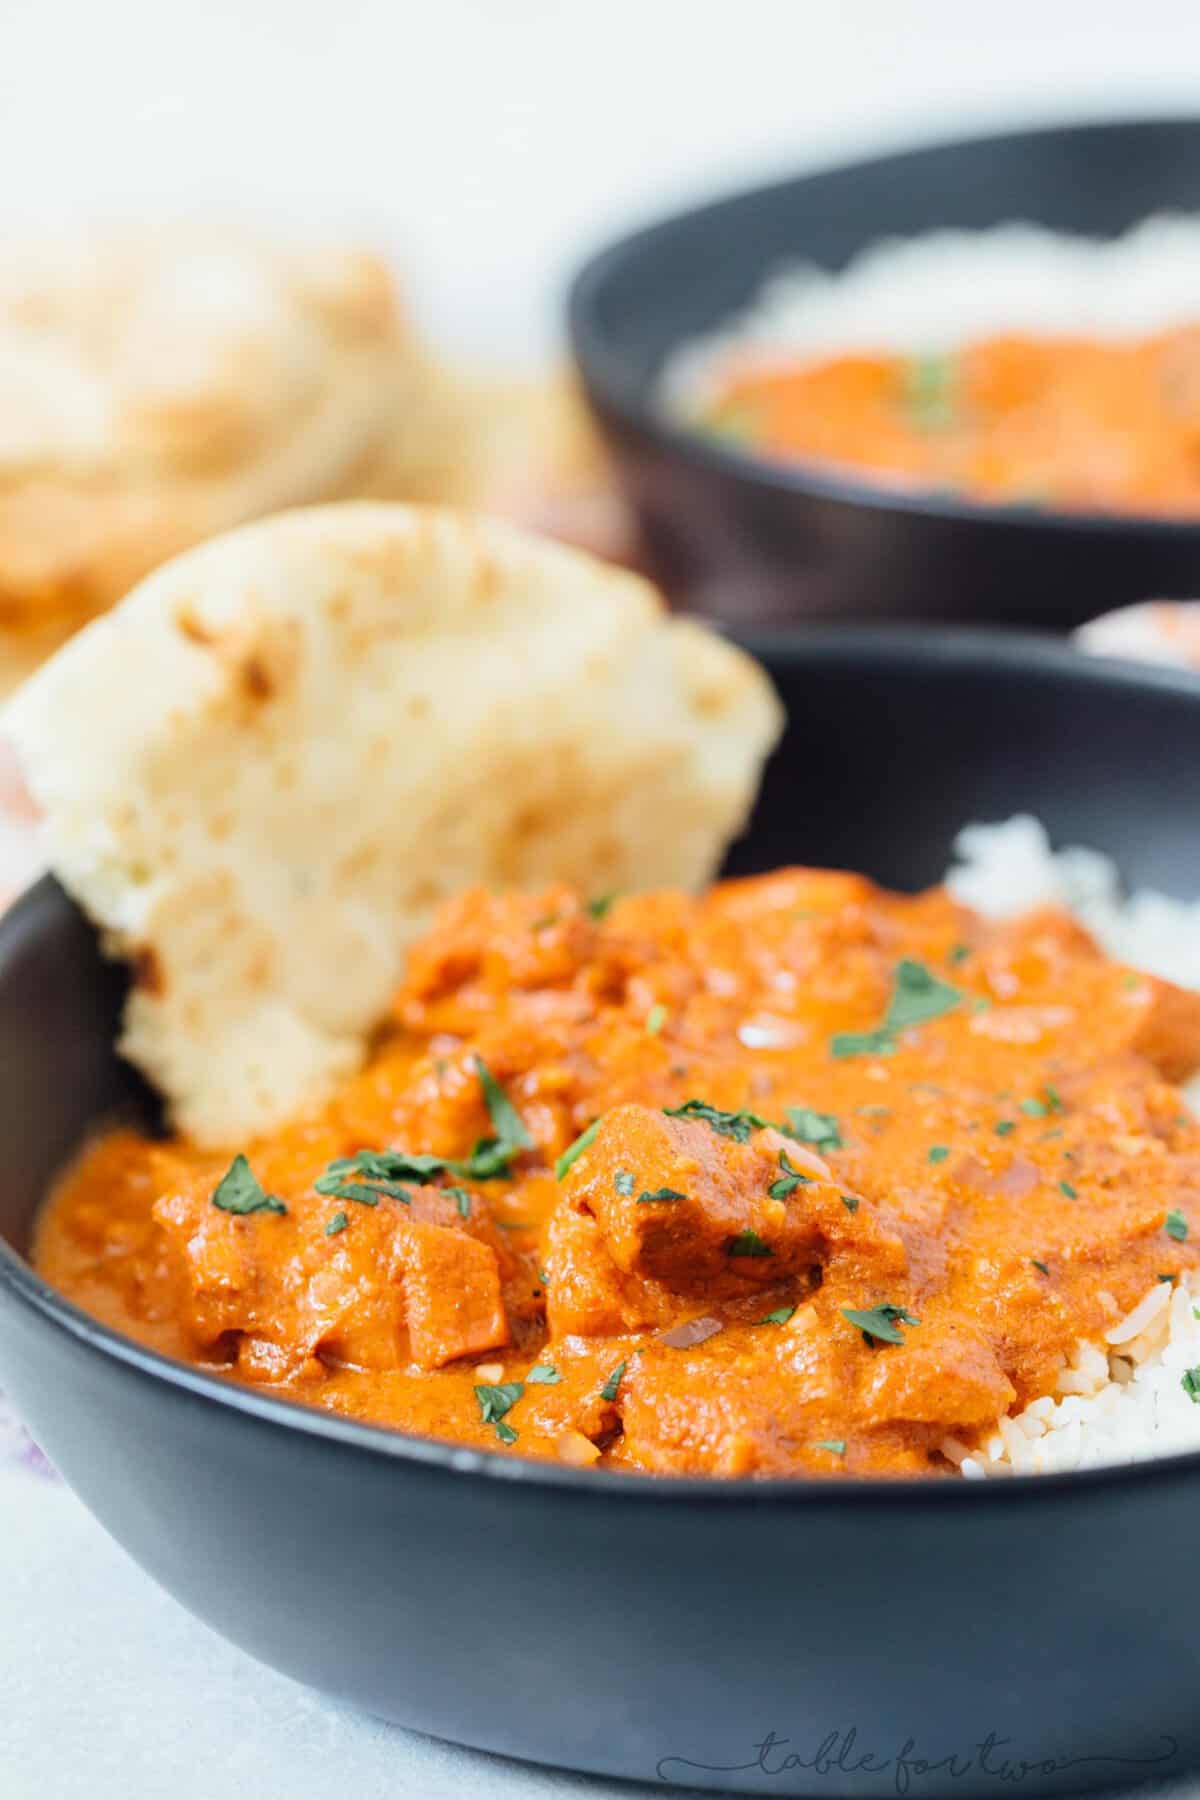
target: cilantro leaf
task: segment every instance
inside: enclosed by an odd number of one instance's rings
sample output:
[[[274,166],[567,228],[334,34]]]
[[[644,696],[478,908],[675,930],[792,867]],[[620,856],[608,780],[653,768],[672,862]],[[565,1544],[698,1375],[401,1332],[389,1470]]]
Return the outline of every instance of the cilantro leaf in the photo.
[[[496,1424],[522,1396],[525,1385],[519,1381],[502,1385],[478,1384],[474,1385],[474,1392],[480,1408],[481,1417],[484,1423]]]
[[[910,357],[905,365],[903,388],[903,403],[910,422],[916,430],[926,433],[944,432],[955,424],[957,417],[958,364],[954,356],[926,354]]]
[[[841,1059],[862,1054],[886,1055],[894,1052],[897,1035],[907,1028],[930,1021],[952,1010],[963,1002],[963,993],[934,975],[925,965],[914,959],[904,958],[895,968],[893,989],[883,1020],[879,1026],[867,1032],[838,1033],[831,1039],[830,1050],[833,1057]]]
[[[211,1203],[218,1209],[234,1215],[244,1216],[262,1212],[286,1214],[287,1206],[276,1197],[265,1192],[243,1154],[237,1154],[211,1196]]]
[[[754,1322],[758,1325],[775,1324],[781,1325],[788,1322],[796,1311],[795,1304],[778,1307]]]
[[[750,1111],[725,1112],[701,1100],[692,1098],[678,1107],[663,1108],[668,1116],[696,1119],[706,1124],[715,1133],[740,1143],[747,1143],[752,1131],[768,1127],[771,1122]]]
[[[627,1364],[626,1359],[622,1359],[612,1371],[600,1391],[600,1397],[607,1402],[612,1402],[616,1400],[620,1382],[624,1374]]]
[[[804,1106],[791,1106],[786,1109],[787,1129],[788,1135],[819,1150],[835,1151],[844,1147],[838,1119],[835,1115],[825,1114]]]
[[[468,1191],[460,1186],[447,1186],[441,1191],[449,1198],[454,1200],[460,1217],[466,1219],[471,1216],[472,1196]]]
[[[555,1164],[555,1178],[561,1182],[579,1156],[587,1149],[594,1140],[599,1128],[600,1120],[596,1120],[581,1133],[559,1157]]]
[[[794,1168],[789,1159],[786,1150],[781,1150],[778,1161],[783,1174],[769,1185],[768,1192],[769,1197],[780,1200],[788,1198],[800,1184],[810,1184],[811,1177]]]
[[[481,1057],[476,1054],[474,1061],[493,1128],[493,1135],[477,1142],[468,1158],[463,1162],[447,1162],[446,1168],[466,1179],[486,1180],[509,1174],[512,1161],[519,1150],[533,1148],[533,1140],[520,1115]]]
[[[747,1229],[728,1239],[725,1246],[726,1253],[731,1257],[765,1258],[773,1255],[772,1249],[755,1230]]]
[[[888,1303],[867,1310],[842,1308],[842,1313],[849,1323],[858,1328],[867,1342],[875,1341],[886,1344],[899,1345],[904,1344],[904,1337],[898,1326],[902,1323],[911,1326],[918,1326],[922,1321],[904,1308]]]

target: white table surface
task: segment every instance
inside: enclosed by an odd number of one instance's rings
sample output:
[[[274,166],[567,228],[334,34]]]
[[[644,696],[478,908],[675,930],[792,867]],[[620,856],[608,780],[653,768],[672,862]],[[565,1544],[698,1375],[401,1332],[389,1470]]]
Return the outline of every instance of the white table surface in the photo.
[[[890,142],[1037,118],[1200,109],[1200,9],[1195,0],[988,0],[737,0],[607,0],[603,7],[566,0],[210,0],[185,7],[166,0],[0,0],[0,154],[6,219],[222,211],[357,232],[392,248],[420,316],[447,346],[496,359],[537,360],[557,339],[561,276],[585,247],[625,221],[718,187]],[[30,1464],[14,1433],[0,1425],[0,1795],[10,1800],[212,1800],[234,1778],[255,1800],[472,1796],[636,1795],[639,1791],[460,1752],[327,1704],[233,1651],[144,1578],[62,1485]]]

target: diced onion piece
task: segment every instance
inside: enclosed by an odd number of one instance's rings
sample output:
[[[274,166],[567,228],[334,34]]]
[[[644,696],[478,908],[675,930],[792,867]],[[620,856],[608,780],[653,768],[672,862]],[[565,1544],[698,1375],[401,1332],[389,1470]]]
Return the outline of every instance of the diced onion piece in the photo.
[[[711,1316],[702,1316],[681,1323],[659,1334],[657,1341],[671,1348],[685,1349],[702,1343],[723,1329],[723,1321]]]
[[[573,1429],[567,1429],[560,1434],[555,1443],[556,1454],[561,1461],[572,1466],[581,1467],[589,1466],[598,1460],[602,1452],[582,1433]]]

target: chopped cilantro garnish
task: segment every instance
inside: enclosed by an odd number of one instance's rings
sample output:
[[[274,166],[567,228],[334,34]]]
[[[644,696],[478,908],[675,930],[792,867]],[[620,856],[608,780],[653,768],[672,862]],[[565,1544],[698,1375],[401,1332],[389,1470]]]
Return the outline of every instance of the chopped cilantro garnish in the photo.
[[[275,1196],[267,1194],[254,1174],[246,1157],[238,1153],[212,1194],[210,1203],[218,1209],[235,1215],[242,1216],[263,1212],[285,1215],[288,1209],[285,1204]]]
[[[1047,1082],[1039,1094],[1030,1094],[1020,1104],[1020,1111],[1024,1112],[1026,1118],[1033,1120],[1042,1120],[1048,1112],[1060,1112],[1064,1110],[1057,1089]]]
[[[478,1141],[466,1162],[446,1164],[452,1171],[469,1179],[485,1180],[508,1174],[513,1159],[520,1149],[533,1148],[533,1141],[520,1115],[481,1057],[476,1055],[474,1060],[493,1130],[493,1136]]]
[[[950,1154],[950,1147],[943,1145],[934,1145],[929,1148],[926,1159],[932,1164],[937,1164],[946,1161]]]
[[[791,1106],[786,1109],[787,1134],[819,1150],[834,1151],[844,1147],[838,1119],[835,1115],[825,1114],[804,1106]]]
[[[521,1397],[524,1390],[524,1384],[519,1381],[500,1385],[478,1384],[474,1385],[474,1392],[480,1408],[481,1417],[484,1423],[497,1424]]]
[[[620,1169],[614,1174],[614,1187],[616,1192],[623,1197],[628,1197],[632,1195],[636,1184],[634,1175],[631,1171]]]
[[[593,1143],[599,1128],[600,1120],[596,1120],[581,1133],[566,1150],[560,1155],[555,1164],[555,1174],[557,1179],[561,1181],[577,1159]]]
[[[882,1023],[874,1031],[838,1033],[831,1040],[830,1048],[832,1056],[841,1059],[862,1054],[887,1055],[895,1049],[898,1034],[908,1028],[941,1016],[959,1005],[964,997],[961,991],[943,982],[919,961],[907,958],[900,961],[895,970],[893,991]]]
[[[772,1256],[773,1252],[771,1248],[755,1230],[746,1229],[727,1240],[725,1248],[728,1255],[732,1257],[743,1257],[760,1258]]]
[[[325,1236],[337,1235],[348,1227],[348,1217],[344,1211],[338,1211],[331,1218],[325,1227]]]
[[[1060,1191],[1066,1197],[1073,1200],[1078,1197],[1077,1189],[1068,1181],[1064,1180],[1060,1180],[1058,1184]]]
[[[622,1359],[612,1371],[600,1391],[600,1397],[607,1402],[612,1402],[616,1400],[620,1382],[626,1369],[626,1360]]]
[[[1161,1284],[1173,1284],[1175,1277],[1171,1272],[1158,1272],[1156,1279]]]
[[[1200,1404],[1200,1366],[1186,1370],[1181,1379],[1182,1388],[1194,1404]]]
[[[1050,1272],[1049,1267],[1042,1261],[1035,1258],[1031,1259],[1032,1266],[1042,1274],[1048,1276]]]
[[[665,1186],[657,1190],[644,1192],[638,1196],[636,1204],[641,1205],[657,1203],[674,1203],[688,1200],[686,1193]]]
[[[341,1185],[349,1178],[358,1178],[379,1188],[380,1192],[404,1200],[410,1199],[407,1191],[397,1184],[427,1185],[436,1180],[447,1166],[440,1157],[389,1150],[380,1151],[363,1149],[348,1157],[341,1157],[330,1162],[325,1172],[314,1184],[315,1191],[321,1194],[340,1196]]]
[[[529,1370],[526,1379],[527,1383],[543,1385],[553,1385],[561,1382],[561,1376],[559,1372],[553,1365],[545,1364],[538,1364]]]
[[[781,1325],[787,1323],[796,1311],[796,1306],[792,1304],[778,1307],[754,1322],[758,1325],[775,1324]]]
[[[505,1421],[500,1421],[495,1426],[496,1437],[505,1444],[515,1443],[518,1439],[518,1432],[509,1424]]]
[[[846,1451],[846,1440],[818,1440],[814,1447],[839,1457],[844,1456]]]
[[[617,892],[612,892],[605,895],[595,897],[586,903],[586,911],[592,919],[599,921],[604,919],[618,897]]]
[[[800,1184],[809,1184],[811,1178],[793,1167],[785,1150],[781,1150],[778,1161],[783,1173],[768,1188],[769,1197],[780,1200],[788,1198]]]
[[[660,1002],[651,1007],[646,1017],[645,1030],[650,1035],[657,1035],[662,1029],[667,1017],[667,1009]]]
[[[908,956],[896,966],[896,985],[885,1021],[888,1031],[902,1031],[912,1024],[924,1024],[929,1019],[941,1019],[942,1013],[951,1012],[963,997],[959,988],[953,988],[948,981],[940,981],[931,969]]]
[[[1189,1233],[1188,1221],[1182,1211],[1176,1208],[1168,1212],[1165,1223],[1167,1233],[1174,1241],[1183,1242],[1187,1240]]]
[[[841,1196],[842,1201],[847,1210],[852,1214],[856,1213],[860,1204],[860,1200],[859,1196],[843,1193]]]
[[[922,1321],[904,1308],[886,1303],[868,1310],[840,1309],[848,1322],[860,1330],[868,1343],[874,1340],[885,1344],[900,1345],[905,1341],[898,1327],[901,1323],[911,1326],[918,1326]]]
[[[375,1206],[383,1196],[393,1198],[405,1204],[411,1204],[411,1195],[405,1183],[428,1185],[452,1165],[437,1156],[391,1150],[360,1150],[351,1156],[338,1158],[329,1164],[324,1174],[313,1183],[317,1194],[340,1199],[352,1199],[362,1204]]]
[[[1009,1135],[1015,1129],[1015,1122],[1008,1119],[1002,1119],[997,1121],[994,1127],[996,1135],[1003,1136]]]
[[[859,1033],[844,1032],[835,1034],[830,1041],[830,1054],[838,1060],[862,1055],[889,1056],[894,1053],[896,1046],[895,1035],[883,1026],[870,1031]]]
[[[696,1119],[708,1125],[713,1132],[740,1143],[747,1143],[752,1131],[768,1127],[771,1122],[752,1112],[727,1112],[716,1108],[701,1100],[692,1098],[678,1107],[663,1108],[668,1116]]]
[[[458,1212],[463,1219],[469,1218],[471,1211],[472,1197],[468,1191],[459,1186],[449,1186],[442,1190],[448,1198],[453,1198]]]
[[[956,358],[949,355],[924,354],[909,358],[904,371],[903,400],[904,408],[913,427],[919,431],[932,433],[946,430],[955,424],[957,415],[956,391],[958,379]]]

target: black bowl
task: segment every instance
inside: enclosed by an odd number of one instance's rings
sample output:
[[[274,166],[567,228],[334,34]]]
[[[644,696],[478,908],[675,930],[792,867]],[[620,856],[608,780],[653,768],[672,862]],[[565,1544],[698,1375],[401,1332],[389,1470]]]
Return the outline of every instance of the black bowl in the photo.
[[[690,606],[740,627],[771,628],[804,617],[963,619],[1068,628],[1106,609],[1149,597],[1186,597],[1200,592],[1200,519],[1195,523],[976,504],[934,493],[903,495],[817,465],[776,465],[668,422],[655,403],[655,380],[673,350],[724,322],[752,298],[769,272],[802,259],[838,271],[861,249],[889,235],[910,236],[937,227],[981,228],[1016,219],[1103,238],[1116,236],[1154,211],[1200,208],[1200,120],[1164,120],[1036,130],[909,151],[744,192],[641,230],[600,253],[577,276],[568,301],[571,339],[585,388],[641,522],[653,572]]]
[[[1000,1481],[672,1481],[571,1470],[388,1433],[241,1390],[149,1352],[96,1324],[40,1282],[20,1256],[47,1180],[92,1125],[131,1096],[112,1046],[119,987],[74,908],[44,881],[0,923],[0,1378],[67,1479],[119,1542],[184,1604],[248,1651],[305,1682],[409,1726],[506,1754],[624,1776],[772,1794],[884,1795],[1062,1791],[1179,1770],[1200,1756],[1200,1723],[1190,1682],[1200,1601],[1200,1454],[1109,1472]],[[1200,895],[1200,849],[1187,770],[1200,767],[1200,681],[1183,674],[1087,661],[1054,644],[1018,638],[876,631],[798,637],[768,653],[792,721],[735,866],[747,870],[790,859],[849,864],[903,886],[937,878],[960,822],[1036,809],[1056,836],[1113,852],[1130,878]]]

